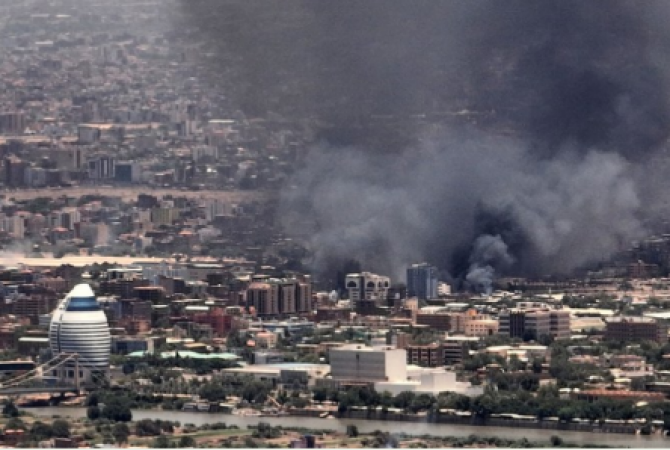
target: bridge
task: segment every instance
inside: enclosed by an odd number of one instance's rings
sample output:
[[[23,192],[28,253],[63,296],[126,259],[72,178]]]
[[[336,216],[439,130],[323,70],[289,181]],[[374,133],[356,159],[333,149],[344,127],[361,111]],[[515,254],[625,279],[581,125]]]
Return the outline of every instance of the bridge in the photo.
[[[85,359],[80,355],[76,353],[62,353],[57,355],[50,360],[25,373],[19,375],[0,384],[0,395],[12,396],[30,394],[51,394],[80,393],[84,387],[79,378],[79,368],[87,366]],[[50,383],[45,382],[45,375],[58,368],[69,363],[71,367],[73,362],[74,378],[71,384],[62,382]]]
[[[51,386],[45,385],[43,386],[22,387],[0,388],[0,395],[13,396],[35,394],[54,394],[77,393],[81,392],[73,386]]]

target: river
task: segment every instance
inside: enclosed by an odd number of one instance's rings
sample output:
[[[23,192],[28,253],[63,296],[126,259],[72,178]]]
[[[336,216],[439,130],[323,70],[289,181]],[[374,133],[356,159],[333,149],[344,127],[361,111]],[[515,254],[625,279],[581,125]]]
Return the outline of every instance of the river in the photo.
[[[448,424],[340,419],[324,419],[305,417],[255,417],[210,413],[198,413],[178,411],[144,410],[133,410],[133,420],[155,419],[178,421],[183,424],[189,423],[199,425],[221,422],[245,428],[249,425],[255,425],[261,422],[265,422],[286,427],[297,427],[345,431],[347,425],[355,424],[361,432],[371,432],[377,430],[393,433],[404,432],[414,435],[428,434],[438,436],[449,436],[466,437],[472,434],[482,436],[512,439],[526,438],[530,441],[548,441],[552,435],[559,435],[567,442],[578,444],[596,444],[621,447],[667,448],[670,443],[670,439],[657,436],[641,436],[621,434],[596,433],[517,428],[477,426],[468,426]],[[58,415],[63,417],[80,418],[86,416],[86,409],[79,407],[41,407],[25,409],[38,416],[47,417]]]

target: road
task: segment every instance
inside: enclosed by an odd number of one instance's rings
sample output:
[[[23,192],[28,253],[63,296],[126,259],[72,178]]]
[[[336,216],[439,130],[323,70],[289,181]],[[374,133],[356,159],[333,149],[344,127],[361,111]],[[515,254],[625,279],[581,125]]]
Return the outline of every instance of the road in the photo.
[[[119,196],[126,200],[136,199],[139,194],[149,194],[160,198],[166,195],[170,195],[176,197],[184,197],[196,199],[208,199],[213,198],[225,200],[231,202],[237,202],[255,200],[259,200],[269,197],[267,193],[256,191],[235,191],[213,190],[203,190],[195,191],[170,188],[131,187],[116,187],[86,186],[88,187],[64,188],[59,189],[53,188],[27,189],[9,190],[0,191],[0,195],[18,200],[23,200],[32,199],[40,197],[58,197],[64,195],[75,197],[81,197],[87,195]]]

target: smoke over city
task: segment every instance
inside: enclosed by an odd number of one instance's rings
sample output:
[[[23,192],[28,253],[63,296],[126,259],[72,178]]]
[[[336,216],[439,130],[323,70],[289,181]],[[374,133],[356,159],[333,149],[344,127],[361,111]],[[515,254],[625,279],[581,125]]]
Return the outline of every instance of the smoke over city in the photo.
[[[646,234],[645,220],[656,215],[661,186],[657,182],[670,124],[666,19],[670,8],[663,1],[577,0],[504,1],[482,0],[440,2],[428,1],[370,0],[363,2],[343,0],[336,2],[291,1],[282,3],[225,1],[187,2],[183,12],[191,27],[197,26],[218,60],[238,63],[231,79],[247,80],[233,96],[242,109],[255,113],[272,111],[290,118],[314,117],[320,143],[310,150],[283,197],[287,233],[312,224],[307,233],[314,271],[326,273],[353,257],[365,268],[399,276],[408,263],[426,260],[478,290],[488,291],[496,274],[532,275],[565,274],[588,263],[604,260]]]

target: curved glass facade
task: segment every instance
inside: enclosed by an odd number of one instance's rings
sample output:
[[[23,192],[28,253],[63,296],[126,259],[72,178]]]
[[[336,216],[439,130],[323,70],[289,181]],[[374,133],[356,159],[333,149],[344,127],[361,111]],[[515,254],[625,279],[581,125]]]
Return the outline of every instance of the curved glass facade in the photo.
[[[107,371],[109,367],[109,360],[111,340],[107,318],[98,303],[90,286],[85,284],[81,284],[74,287],[72,291],[65,297],[56,310],[53,315],[49,331],[50,346],[54,355],[65,353],[78,353],[79,357],[79,366],[90,371]]]
[[[68,312],[73,311],[97,311],[101,309],[95,297],[72,297],[69,302],[66,309]]]

